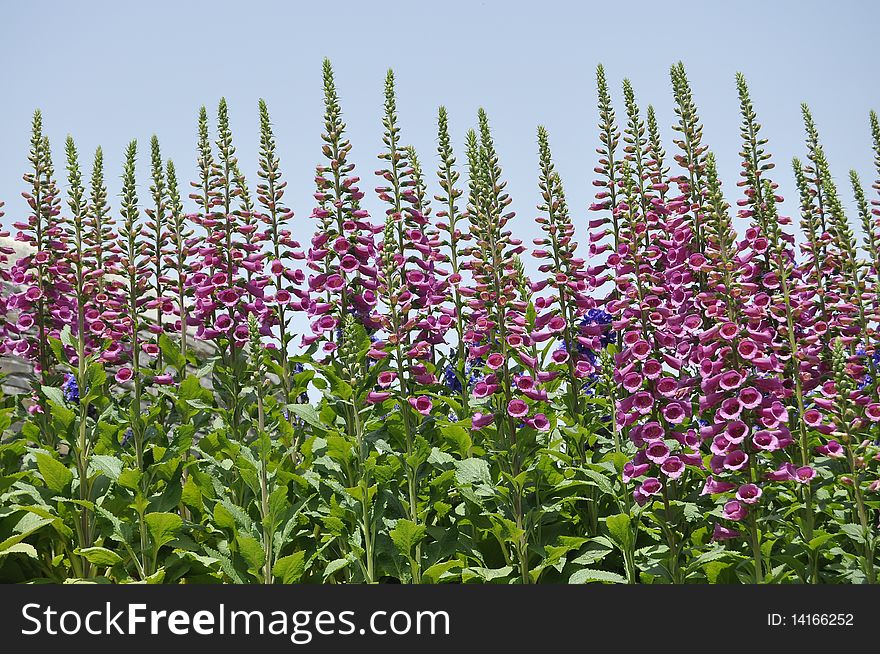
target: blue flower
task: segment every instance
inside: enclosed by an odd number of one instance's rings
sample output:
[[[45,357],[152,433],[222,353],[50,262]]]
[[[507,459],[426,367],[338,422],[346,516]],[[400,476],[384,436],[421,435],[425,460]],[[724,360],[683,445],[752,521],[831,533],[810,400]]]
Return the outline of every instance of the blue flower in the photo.
[[[443,382],[448,388],[454,392],[460,392],[462,389],[462,384],[458,377],[457,372],[451,364],[447,364],[443,373]]]
[[[65,400],[70,403],[78,403],[80,400],[80,391],[76,379],[73,375],[68,373],[65,376],[64,382],[61,387],[62,392]]]
[[[465,366],[465,374],[468,378],[468,383],[469,387],[473,386],[484,378],[483,369],[485,363],[483,359],[479,357],[468,359]]]
[[[580,323],[581,326],[590,325],[611,325],[613,318],[608,312],[601,309],[589,309],[583,317]],[[600,338],[600,341],[603,348],[606,347],[615,341],[615,333],[610,329],[603,332]]]
[[[866,373],[861,381],[859,381],[857,385],[858,390],[863,390],[868,386],[873,383],[873,379],[871,375]],[[875,352],[871,357],[875,368],[880,367],[880,352]],[[866,356],[867,352],[864,346],[858,345],[854,353],[859,356]]]
[[[128,428],[124,434],[121,444],[123,448],[127,446],[133,436],[133,432],[131,428]]]

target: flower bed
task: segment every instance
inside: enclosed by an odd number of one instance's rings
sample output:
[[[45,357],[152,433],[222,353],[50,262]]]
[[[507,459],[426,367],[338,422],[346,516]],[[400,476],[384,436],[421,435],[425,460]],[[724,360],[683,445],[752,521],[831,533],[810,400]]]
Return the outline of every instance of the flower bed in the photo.
[[[219,103],[213,135],[207,110],[199,112],[198,177],[186,202],[175,169],[151,139],[149,196],[138,197],[136,142],[127,147],[120,204],[110,208],[100,148],[86,183],[74,141],[68,137],[62,193],[39,111],[34,115],[26,195],[31,214],[12,223],[22,250],[0,247],[4,292],[0,300],[0,354],[28,364],[6,388],[0,411],[0,580],[11,581],[282,582],[875,583],[880,401],[876,326],[880,323],[880,199],[868,199],[855,172],[849,174],[857,212],[848,217],[809,110],[805,105],[806,154],[792,166],[800,197],[799,232],[779,209],[776,172],[743,76],[737,76],[742,141],[740,181],[725,196],[684,68],[671,67],[677,137],[666,154],[652,106],[642,113],[630,82],[623,82],[624,112],[618,120],[602,66],[597,69],[600,139],[595,200],[587,217],[569,209],[545,128],[538,127],[539,236],[530,247],[521,241],[487,115],[481,110],[457,160],[444,107],[438,110],[437,172],[429,171],[398,126],[393,72],[387,74],[376,192],[386,212],[378,218],[365,210],[331,66],[324,61],[324,139],[310,217],[295,217],[288,205],[268,107],[260,100],[260,162],[252,188],[239,168],[225,100]],[[880,123],[872,111],[869,126],[880,179]]]

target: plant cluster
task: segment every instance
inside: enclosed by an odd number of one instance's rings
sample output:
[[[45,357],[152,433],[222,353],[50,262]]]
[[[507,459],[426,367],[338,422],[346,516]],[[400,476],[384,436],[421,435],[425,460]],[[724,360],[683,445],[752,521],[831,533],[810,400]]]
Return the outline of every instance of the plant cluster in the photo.
[[[249,186],[237,158],[226,101],[221,99],[214,124],[204,106],[198,114],[197,171],[187,201],[173,162],[164,159],[156,136],[144,157],[135,141],[126,148],[121,197],[112,209],[99,147],[87,181],[72,137],[65,143],[65,171],[59,183],[39,111],[34,115],[25,183],[29,214],[12,225],[25,254],[0,248],[0,354],[31,362],[31,394],[0,396],[0,579],[8,582],[285,583],[540,583],[876,583],[880,437],[880,194],[871,199],[854,171],[849,174],[856,214],[848,216],[809,108],[803,105],[806,150],[792,165],[800,202],[799,234],[780,211],[775,168],[744,77],[738,74],[742,170],[734,191],[725,195],[683,64],[671,67],[676,137],[665,151],[653,107],[640,108],[631,82],[623,80],[620,120],[602,66],[597,69],[599,140],[594,202],[587,217],[569,208],[546,128],[537,128],[538,238],[522,243],[488,116],[481,109],[460,153],[455,154],[445,107],[437,115],[436,177],[407,140],[398,120],[394,73],[387,72],[375,190],[385,215],[368,214],[330,62],[324,61],[324,128],[311,216],[293,216],[266,102],[259,101],[260,142],[256,184]],[[880,122],[872,111],[870,126],[880,192]],[[149,160],[149,193],[138,197],[139,157]]]

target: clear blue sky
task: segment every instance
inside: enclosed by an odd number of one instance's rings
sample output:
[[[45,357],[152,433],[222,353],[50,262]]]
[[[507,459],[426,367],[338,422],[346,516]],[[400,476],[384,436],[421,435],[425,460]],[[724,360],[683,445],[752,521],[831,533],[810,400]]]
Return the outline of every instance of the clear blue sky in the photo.
[[[158,134],[165,155],[174,158],[182,180],[194,179],[196,114],[202,103],[213,113],[222,94],[228,98],[238,155],[252,188],[255,184],[258,98],[266,98],[275,124],[283,171],[290,182],[288,201],[297,213],[296,235],[302,240],[309,236],[313,168],[320,158],[322,56],[332,58],[356,161],[366,189],[373,189],[381,140],[382,82],[388,66],[396,70],[403,140],[415,145],[434,180],[437,105],[447,105],[460,163],[464,136],[480,105],[488,110],[518,216],[513,230],[529,239],[533,234],[537,188],[536,125],[545,124],[578,226],[583,227],[591,197],[596,142],[595,65],[603,61],[622,116],[620,83],[626,75],[632,80],[642,107],[654,103],[671,153],[672,102],[668,66],[681,58],[687,67],[705,129],[705,140],[717,154],[730,201],[737,198],[739,119],[733,73],[745,73],[774,157],[788,212],[795,212],[790,158],[804,153],[799,102],[810,103],[846,201],[851,199],[846,173],[854,166],[869,186],[873,176],[867,113],[880,107],[880,87],[877,83],[879,3],[867,2],[494,2],[399,2],[307,2],[153,0],[146,2],[5,2],[0,13],[0,199],[7,201],[5,225],[24,214],[23,186],[31,112],[41,107],[59,173],[63,171],[63,138],[71,132],[86,159],[100,143],[104,147],[112,197],[117,199],[123,147],[133,137],[141,143],[140,181],[146,201],[148,137]],[[370,192],[366,204],[377,215],[380,206]]]

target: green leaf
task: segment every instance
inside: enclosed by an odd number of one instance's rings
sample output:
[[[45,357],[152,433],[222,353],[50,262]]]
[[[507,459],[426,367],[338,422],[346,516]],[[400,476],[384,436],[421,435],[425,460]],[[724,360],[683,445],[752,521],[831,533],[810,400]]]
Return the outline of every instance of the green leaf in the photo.
[[[117,553],[103,547],[91,547],[89,548],[76,549],[75,553],[84,557],[90,562],[96,565],[104,567],[111,567],[123,561],[122,557],[117,554]]]
[[[280,579],[283,584],[294,584],[300,582],[305,570],[305,551],[299,551],[289,555],[278,559],[273,567],[272,572],[274,576]]]
[[[60,388],[45,386],[44,384],[41,388],[42,393],[49,401],[62,407],[64,407],[66,403],[62,390]]]
[[[606,519],[606,526],[612,541],[623,551],[631,551],[634,542],[634,538],[631,525],[631,517],[627,514],[622,513],[610,516]]]
[[[302,419],[304,422],[313,427],[322,430],[326,430],[327,426],[322,423],[318,414],[313,406],[304,404],[290,404],[285,407],[290,411],[290,413]]]
[[[573,564],[580,566],[592,564],[604,558],[615,550],[604,546],[600,543],[596,543],[600,547],[596,547],[592,544],[581,554],[570,562]]]
[[[828,532],[822,532],[812,538],[807,544],[809,549],[814,551],[820,548],[827,542],[832,539],[836,537],[836,534],[826,533]]]
[[[180,347],[165,334],[160,334],[158,343],[166,361],[175,368],[180,369],[185,365],[185,361],[180,351]]]
[[[444,424],[439,428],[444,438],[454,449],[454,451],[462,457],[466,457],[470,451],[472,445],[472,441],[469,431],[460,425],[454,424]]]
[[[89,468],[90,473],[98,472],[102,474],[112,481],[118,481],[123,467],[123,462],[119,459],[113,456],[105,455],[92,455]]]
[[[573,573],[569,578],[569,584],[580,584],[597,582],[625,584],[627,580],[622,576],[609,571],[584,568]]]
[[[456,462],[455,466],[456,472],[456,480],[459,485],[465,485],[482,484],[491,485],[491,478],[488,463],[485,459],[468,458]]]
[[[507,577],[513,572],[512,566],[505,566],[500,568],[492,569],[481,567],[475,567],[465,568],[462,573],[462,581],[467,582],[476,579],[487,582]]]
[[[85,374],[86,380],[85,384],[88,390],[86,397],[90,400],[94,399],[103,395],[103,388],[108,376],[103,366],[100,362],[93,362],[87,369]]]
[[[323,579],[325,580],[335,573],[347,567],[352,562],[348,559],[344,558],[340,558],[329,562],[323,573]]]
[[[866,542],[864,530],[859,524],[849,523],[841,526],[840,531],[846,535],[855,542],[859,544],[863,544]]]
[[[617,493],[615,490],[607,476],[589,468],[585,468],[580,471],[588,477],[589,477],[593,484],[601,490],[603,494],[613,496]]]
[[[329,384],[331,394],[337,398],[344,401],[348,400],[352,397],[353,391],[352,386],[335,374],[336,373],[329,368],[324,368],[323,373]]]
[[[221,528],[233,530],[233,532],[236,528],[236,524],[235,519],[231,512],[218,502],[214,507],[213,517],[216,525]]]
[[[412,553],[417,544],[425,537],[426,531],[426,527],[406,519],[399,519],[394,527],[389,533],[390,537],[400,553],[409,559],[412,559]]]
[[[157,512],[145,515],[144,519],[147,525],[153,544],[154,551],[158,551],[159,548],[171,541],[175,538],[177,533],[183,525],[183,521],[178,514]]]
[[[0,559],[6,555],[20,553],[34,559],[39,559],[38,554],[36,549],[31,544],[19,542],[4,548],[0,548]]]
[[[62,341],[56,338],[50,336],[47,340],[50,348],[57,360],[62,363],[68,364],[69,360],[65,353]],[[66,325],[64,329],[69,329]]]
[[[37,452],[35,456],[38,469],[47,487],[56,493],[63,494],[73,480],[73,473],[62,463],[48,454],[41,452]]]
[[[132,469],[125,469],[118,475],[117,483],[124,488],[134,491],[138,490],[142,474],[140,470]]]
[[[731,564],[721,561],[711,561],[705,565],[704,569],[709,583],[714,584],[721,583],[723,576],[731,568]]]
[[[256,538],[243,534],[239,534],[236,539],[240,553],[248,564],[249,569],[255,572],[260,571],[265,562],[265,553],[261,544]]]
[[[161,584],[164,580],[166,572],[163,567],[151,575],[145,577],[142,581],[136,583],[141,583],[151,585],[157,585]]]
[[[455,560],[451,560],[434,564],[422,572],[422,579],[424,583],[439,583],[442,577],[454,569],[463,567],[461,561]]]

